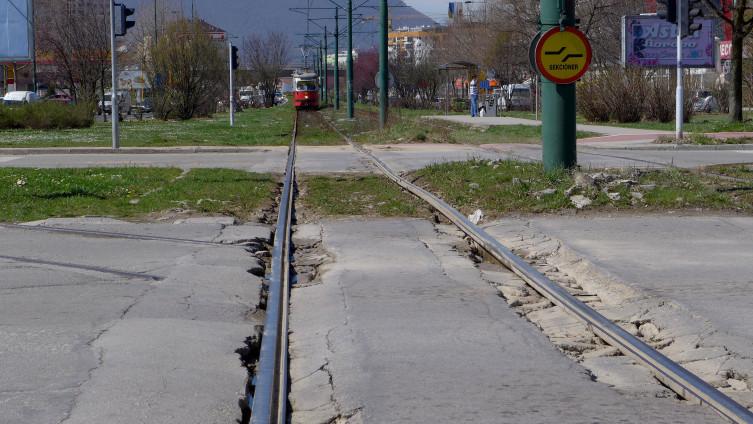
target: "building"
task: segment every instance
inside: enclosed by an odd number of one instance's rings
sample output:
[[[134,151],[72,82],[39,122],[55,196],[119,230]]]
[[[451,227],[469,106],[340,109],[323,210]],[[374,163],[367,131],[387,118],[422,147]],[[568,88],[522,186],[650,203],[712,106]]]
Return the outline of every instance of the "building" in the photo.
[[[412,28],[405,27],[388,32],[388,48],[390,55],[404,54],[418,61],[431,51],[435,41],[440,35],[436,28],[430,27],[414,27]]]

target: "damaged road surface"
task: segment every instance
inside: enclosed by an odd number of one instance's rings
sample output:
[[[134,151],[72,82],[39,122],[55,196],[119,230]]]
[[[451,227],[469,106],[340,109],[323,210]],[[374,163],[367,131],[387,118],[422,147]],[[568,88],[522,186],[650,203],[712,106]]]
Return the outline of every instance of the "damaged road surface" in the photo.
[[[299,226],[294,238],[299,254],[296,264],[306,269],[305,276],[292,292],[290,349],[291,361],[291,400],[294,423],[524,423],[644,422],[659,423],[703,423],[723,421],[712,410],[667,397],[656,397],[656,390],[625,392],[594,380],[588,371],[556,349],[540,330],[514,312],[468,256],[460,252],[466,244],[453,228],[416,219],[346,219]]]
[[[254,313],[259,300],[264,264],[253,255],[271,235],[268,226],[234,225],[230,222],[203,218],[176,224],[137,224],[105,219],[49,220],[43,224],[71,230],[63,232],[0,225],[0,422],[5,424],[178,423],[231,423],[240,417],[239,402],[247,372],[238,353],[260,320]]]

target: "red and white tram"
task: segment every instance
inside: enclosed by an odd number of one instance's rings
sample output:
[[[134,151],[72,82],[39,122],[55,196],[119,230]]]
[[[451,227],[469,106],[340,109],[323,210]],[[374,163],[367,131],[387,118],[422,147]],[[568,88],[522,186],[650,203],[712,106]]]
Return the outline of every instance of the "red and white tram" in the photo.
[[[294,105],[296,109],[310,108],[315,109],[319,109],[319,93],[318,74],[311,72],[304,72],[302,73],[297,73],[293,75],[295,88],[294,95]]]

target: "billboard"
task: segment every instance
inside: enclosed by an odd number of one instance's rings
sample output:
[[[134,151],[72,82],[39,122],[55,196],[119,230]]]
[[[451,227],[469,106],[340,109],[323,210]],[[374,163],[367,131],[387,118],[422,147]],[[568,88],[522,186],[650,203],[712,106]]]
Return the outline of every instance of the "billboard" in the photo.
[[[4,0],[0,2],[0,62],[26,62],[31,61],[33,53],[32,48],[33,37],[31,21],[32,17],[32,0]]]
[[[676,67],[677,62],[676,57],[677,26],[656,16],[625,16],[623,22],[622,64],[626,66],[633,66],[647,68],[670,67]],[[701,19],[702,29],[692,36],[683,39],[683,68],[712,68],[716,66],[715,55],[715,42],[714,33],[716,26],[714,19]]]

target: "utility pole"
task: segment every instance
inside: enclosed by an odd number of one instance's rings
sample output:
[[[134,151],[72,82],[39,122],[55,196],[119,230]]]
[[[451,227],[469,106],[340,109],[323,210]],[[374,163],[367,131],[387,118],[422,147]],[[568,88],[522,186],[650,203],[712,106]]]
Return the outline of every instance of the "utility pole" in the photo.
[[[327,25],[324,28],[324,102],[326,107],[328,100],[328,84],[329,80],[328,75],[328,40]]]
[[[339,40],[340,36],[339,31],[339,8],[335,8],[335,52],[334,75],[334,93],[335,97],[334,108],[338,112],[340,108],[340,104],[339,63]]]
[[[348,41],[347,64],[347,103],[348,119],[354,119],[354,102],[353,81],[354,77],[353,70],[353,19],[352,21],[353,13],[352,0],[348,0]]]
[[[154,0],[154,44],[156,47],[158,35],[158,30],[157,9],[157,0]]]
[[[117,67],[117,57],[115,29],[115,7],[114,0],[110,0],[110,16],[111,20],[110,24],[111,46],[111,65],[112,77],[111,100],[112,144],[112,149],[115,150],[119,149],[120,145],[119,118],[119,113],[118,109],[119,105]],[[104,97],[102,100],[104,110]]]
[[[576,84],[556,84],[542,76],[541,81],[543,102],[542,106],[543,120],[542,128],[543,138],[543,161],[545,170],[549,171],[561,168],[571,169],[577,165],[576,136]],[[541,0],[540,4],[541,14],[541,28],[542,34],[551,29],[575,25],[575,0]]]
[[[324,100],[324,86],[323,63],[323,53],[322,42],[320,39],[319,50],[319,54],[318,63],[319,67],[318,72],[319,77],[320,99]]]
[[[684,109],[684,92],[683,81],[682,52],[683,49],[682,44],[683,13],[682,8],[683,1],[677,1],[677,71],[676,104],[676,140],[679,142],[683,137]]]
[[[389,78],[388,71],[388,4],[387,0],[381,0],[380,11],[379,53],[379,69],[380,107],[380,129],[385,129],[388,115],[388,89]],[[555,2],[558,0],[548,0]]]
[[[233,85],[234,67],[233,52],[233,48],[232,41],[228,40],[228,49],[229,57],[228,55],[229,75],[229,91],[230,113],[230,127],[234,127],[235,121],[234,89]]]

